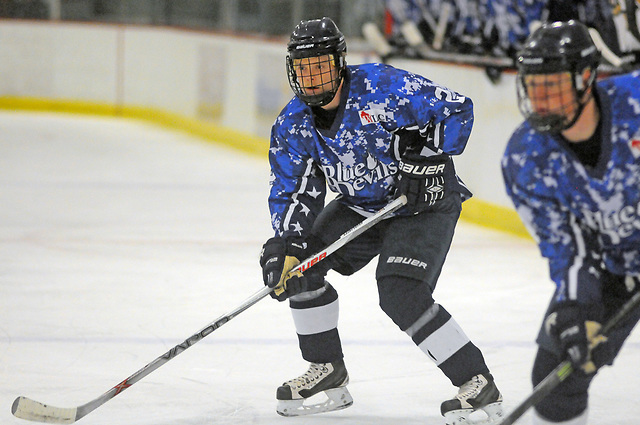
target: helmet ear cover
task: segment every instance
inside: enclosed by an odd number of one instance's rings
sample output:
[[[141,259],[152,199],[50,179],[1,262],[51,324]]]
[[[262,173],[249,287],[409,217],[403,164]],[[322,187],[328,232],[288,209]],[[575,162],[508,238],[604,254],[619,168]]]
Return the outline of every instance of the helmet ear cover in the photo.
[[[518,54],[516,63],[518,74],[516,81],[519,108],[524,117],[538,130],[544,132],[560,132],[572,126],[577,120],[591,96],[584,97],[595,82],[600,58],[600,54],[592,39],[586,26],[576,21],[545,24],[537,30],[526,40],[523,48]],[[526,76],[546,74],[560,74],[565,72],[570,73],[572,86],[577,104],[577,109],[573,117],[551,114],[538,114],[533,110],[532,103],[527,90]],[[589,70],[589,74],[585,77],[585,70]]]
[[[323,106],[331,102],[336,95],[346,71],[346,43],[343,35],[331,19],[325,18],[301,22],[293,31],[287,46],[288,54],[286,58],[287,75],[291,89],[303,102],[310,106]],[[312,86],[308,87],[303,86],[296,71],[295,61],[307,58],[320,57],[328,55],[333,67],[338,71],[330,81],[323,82],[322,86],[329,85],[328,89],[321,93],[308,94]]]

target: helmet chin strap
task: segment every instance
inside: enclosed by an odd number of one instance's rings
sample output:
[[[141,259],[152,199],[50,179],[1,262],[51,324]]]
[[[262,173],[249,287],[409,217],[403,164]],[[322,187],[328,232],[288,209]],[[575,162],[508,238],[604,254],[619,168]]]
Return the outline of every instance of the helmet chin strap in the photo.
[[[532,113],[527,119],[531,126],[540,132],[549,133],[559,133],[565,129],[565,117],[557,114],[540,116],[542,115]]]
[[[316,105],[321,107],[326,106],[330,104],[339,96],[340,92],[340,90],[344,81],[343,72],[342,74],[342,71],[340,75],[336,81],[337,86],[338,87],[334,90],[329,91],[332,93],[331,97],[325,103],[321,105]]]
[[[573,118],[559,131],[563,131],[569,129],[575,125],[578,120],[581,116],[586,106],[590,101],[593,97],[593,93],[590,89],[587,93],[583,91],[582,96],[583,100],[577,100],[578,107]]]
[[[548,133],[560,133],[574,126],[581,115],[588,101],[585,102],[578,102],[578,107],[573,117],[570,121],[567,121],[566,116],[558,114],[551,114],[542,116],[534,113],[526,120],[538,131]]]
[[[564,130],[562,132],[563,137],[570,142],[578,142],[586,140],[592,137],[599,124],[600,118],[600,112],[594,97],[591,93],[583,104],[581,108],[576,115],[576,119]],[[587,108],[591,104],[591,108],[587,109]],[[584,115],[586,117],[581,120]]]

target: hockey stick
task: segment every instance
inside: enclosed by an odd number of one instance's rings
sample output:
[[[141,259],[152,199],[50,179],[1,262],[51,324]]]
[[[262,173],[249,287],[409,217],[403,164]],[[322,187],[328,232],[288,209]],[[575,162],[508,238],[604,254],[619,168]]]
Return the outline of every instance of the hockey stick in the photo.
[[[409,22],[402,25],[401,31],[407,43],[417,51],[421,59],[469,65],[473,66],[482,67],[514,68],[514,64],[513,59],[506,57],[495,57],[465,54],[452,53],[433,50],[424,40],[414,23]],[[391,46],[375,23],[371,22],[366,22],[362,28],[363,35],[366,40],[385,63],[396,57],[400,58],[405,57],[402,52],[397,51]]]
[[[637,16],[636,10],[638,9],[637,1],[633,0],[625,0],[625,12],[627,21],[627,25],[629,30],[635,39],[640,43],[640,32],[638,27]]]
[[[450,3],[443,3],[442,6],[441,14],[438,20],[433,42],[433,48],[436,50],[441,50],[443,46],[443,42],[445,37],[448,24],[449,17],[452,11],[453,7]]]
[[[589,28],[589,32],[591,36],[594,43],[604,58],[612,65],[617,68],[621,68],[623,65],[623,60],[614,53],[607,45],[602,38],[600,34],[597,29],[593,28]]]
[[[530,395],[518,406],[499,423],[499,425],[512,425],[529,409],[537,404],[543,399],[555,388],[567,378],[569,377],[574,370],[570,361],[566,360],[561,363],[535,387]],[[604,336],[629,315],[634,310],[640,306],[640,292],[637,292],[630,300],[626,302],[614,316],[608,320],[606,324],[600,329],[599,334]]]
[[[381,58],[382,61],[385,62],[391,57],[393,53],[393,49],[375,23],[371,22],[366,22],[362,27],[362,31],[364,38],[369,42],[376,52]]]
[[[473,65],[478,66],[492,66],[505,68],[514,67],[513,59],[506,57],[498,57],[453,53],[435,50],[431,47],[426,42],[420,31],[414,23],[410,21],[406,21],[401,28],[401,32],[408,44],[416,50],[422,59],[440,61]]]
[[[63,424],[73,423],[91,412],[122,392],[210,334],[217,329],[268,295],[274,289],[265,286],[231,311],[223,315],[181,343],[177,345],[136,372],[99,397],[85,404],[70,408],[62,408],[49,405],[21,396],[16,399],[11,407],[13,415],[22,419],[39,422]],[[395,211],[406,204],[406,197],[402,195],[374,214],[345,233],[337,240],[321,251],[306,259],[292,270],[296,271],[304,271],[321,261]]]

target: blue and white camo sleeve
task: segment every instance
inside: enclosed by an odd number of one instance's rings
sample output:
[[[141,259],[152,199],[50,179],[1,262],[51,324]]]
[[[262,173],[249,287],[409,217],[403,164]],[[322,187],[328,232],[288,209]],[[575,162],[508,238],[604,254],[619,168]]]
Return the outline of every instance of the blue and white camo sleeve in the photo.
[[[305,152],[302,144],[295,144],[276,134],[272,134],[269,156],[271,167],[271,174],[269,203],[272,227],[277,235],[285,237],[292,236],[307,236],[315,219],[324,206],[326,191],[326,183],[323,173],[310,154]]]

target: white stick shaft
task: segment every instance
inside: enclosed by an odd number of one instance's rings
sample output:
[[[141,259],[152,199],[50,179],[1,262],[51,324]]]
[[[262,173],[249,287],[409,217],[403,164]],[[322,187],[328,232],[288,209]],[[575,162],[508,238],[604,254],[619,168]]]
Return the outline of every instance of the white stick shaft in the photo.
[[[619,57],[609,48],[601,37],[599,32],[594,28],[589,28],[589,32],[595,45],[601,53],[604,58],[608,61],[614,66],[620,68],[623,64],[623,60]]]
[[[363,25],[362,30],[363,34],[365,38],[372,46],[376,52],[380,57],[384,58],[388,56],[393,52],[391,47],[378,28],[374,22],[368,22]]]
[[[74,422],[91,412],[163,365],[210,334],[218,328],[268,295],[274,289],[266,286],[255,293],[234,309],[222,316],[151,362],[99,397],[83,405],[72,408],[62,408],[44,404],[26,397],[17,397],[12,406],[12,412],[14,416],[27,420],[46,423],[68,424]],[[294,270],[305,270],[321,261],[392,213],[406,204],[406,197],[402,195],[373,215],[360,223],[345,233],[336,241],[320,252],[311,256],[298,265]]]
[[[441,12],[434,37],[433,48],[437,50],[441,50],[442,48],[450,14],[453,8],[449,3],[443,3]]]

